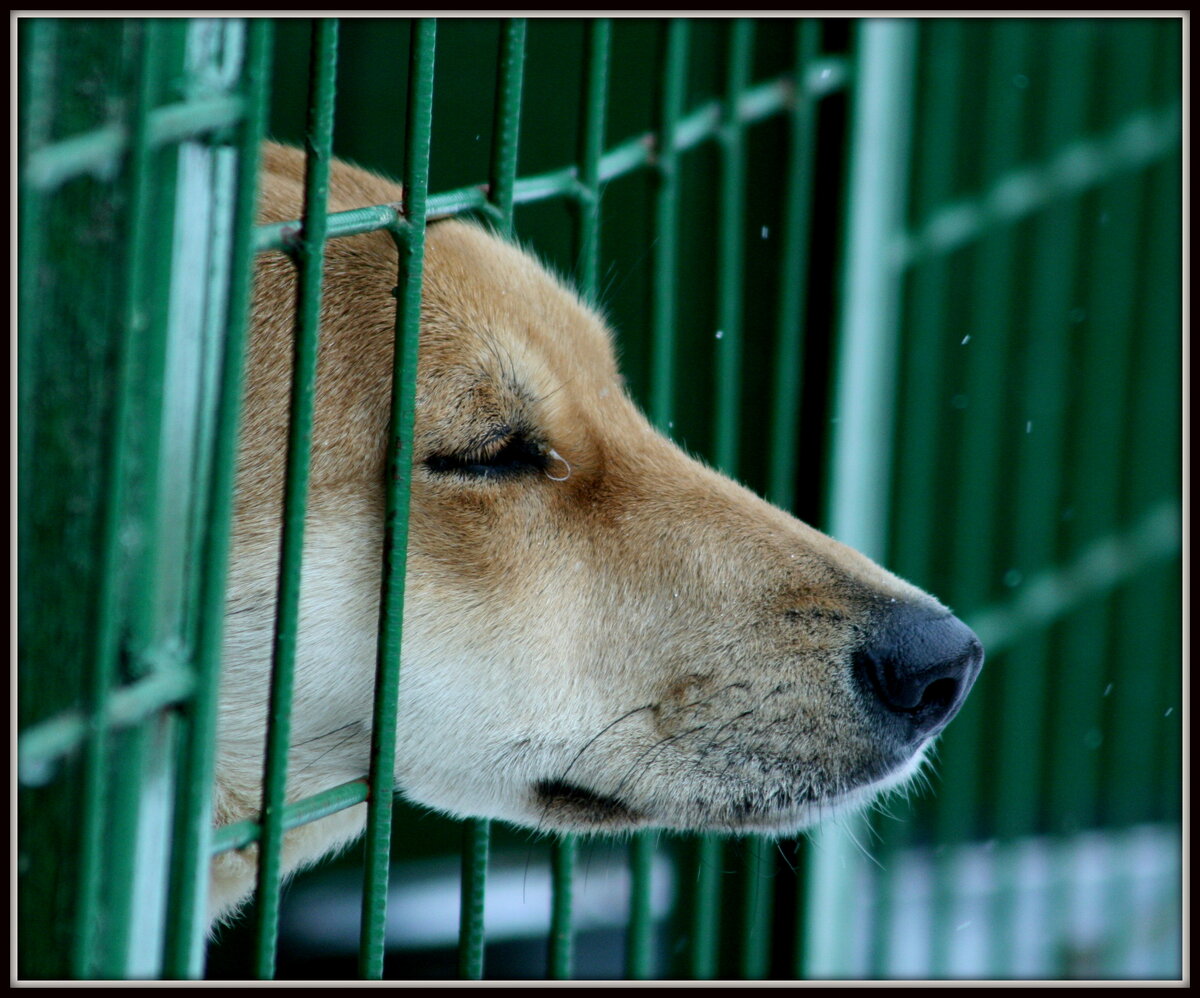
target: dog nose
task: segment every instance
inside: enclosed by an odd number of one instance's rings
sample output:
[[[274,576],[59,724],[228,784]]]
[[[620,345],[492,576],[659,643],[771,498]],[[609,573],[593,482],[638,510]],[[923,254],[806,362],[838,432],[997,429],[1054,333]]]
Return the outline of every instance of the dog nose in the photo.
[[[853,662],[859,681],[876,711],[893,735],[905,743],[921,742],[946,726],[961,707],[983,664],[983,648],[973,631],[954,615],[933,613],[909,604],[897,603],[890,606],[868,645],[854,654]]]

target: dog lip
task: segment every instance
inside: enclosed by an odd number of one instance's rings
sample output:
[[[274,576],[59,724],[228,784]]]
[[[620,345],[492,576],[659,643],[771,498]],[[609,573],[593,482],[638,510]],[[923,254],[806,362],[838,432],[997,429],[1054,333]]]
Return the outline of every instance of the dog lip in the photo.
[[[590,789],[558,779],[539,780],[533,787],[536,806],[550,824],[592,827],[630,824],[638,820],[640,815],[623,801],[616,797],[604,795]]]

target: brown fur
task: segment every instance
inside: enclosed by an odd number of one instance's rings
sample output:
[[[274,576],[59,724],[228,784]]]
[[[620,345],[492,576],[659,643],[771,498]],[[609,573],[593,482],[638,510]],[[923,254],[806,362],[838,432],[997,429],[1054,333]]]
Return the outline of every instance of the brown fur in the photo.
[[[653,429],[623,391],[605,322],[521,250],[474,225],[448,219],[429,225],[426,251],[397,765],[399,786],[410,799],[459,815],[486,815],[542,828],[619,830],[644,826],[788,833],[905,779],[920,765],[922,752],[887,747],[848,663],[881,606],[901,601],[944,613],[933,599],[689,457]],[[376,232],[328,244],[288,797],[293,800],[365,774],[369,744],[397,260],[391,237]],[[247,376],[221,712],[216,817],[220,825],[257,814],[273,615],[291,356],[294,268],[280,253],[259,260]],[[299,217],[303,164],[300,152],[269,144],[263,174],[262,221]],[[359,834],[362,806],[291,833],[284,866],[295,869]],[[440,467],[429,459],[492,453],[516,432],[546,465],[495,477]],[[400,201],[397,185],[340,162],[333,169],[330,210]],[[213,913],[226,913],[252,889],[253,849],[224,855],[214,862]]]

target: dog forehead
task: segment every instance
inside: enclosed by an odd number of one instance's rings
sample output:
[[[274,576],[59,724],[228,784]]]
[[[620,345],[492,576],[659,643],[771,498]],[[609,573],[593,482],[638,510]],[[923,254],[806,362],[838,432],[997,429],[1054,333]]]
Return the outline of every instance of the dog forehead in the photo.
[[[488,377],[523,386],[534,395],[544,394],[570,382],[578,389],[603,386],[618,378],[612,341],[605,323],[570,290],[526,251],[476,225],[453,220],[432,223],[428,229],[422,310],[422,355],[433,375],[452,369],[471,368]]]

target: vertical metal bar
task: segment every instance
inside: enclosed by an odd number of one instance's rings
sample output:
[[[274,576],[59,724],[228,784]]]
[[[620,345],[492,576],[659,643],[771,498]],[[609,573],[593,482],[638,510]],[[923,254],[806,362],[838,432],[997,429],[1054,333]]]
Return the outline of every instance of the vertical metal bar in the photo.
[[[159,70],[159,24],[148,20],[135,29],[141,36],[134,44],[140,49],[138,82],[130,117],[130,143],[126,171],[130,209],[128,264],[124,287],[125,311],[116,364],[118,381],[107,467],[110,476],[105,496],[99,624],[93,670],[88,686],[87,710],[91,726],[84,748],[84,760],[82,861],[73,967],[77,977],[87,978],[98,970],[96,949],[101,912],[101,881],[109,859],[105,849],[108,815],[106,806],[109,735],[103,719],[111,687],[116,677],[122,621],[120,607],[122,561],[127,546],[122,536],[126,523],[127,477],[135,444],[131,417],[135,406],[137,355],[146,330],[147,258],[146,248],[149,235],[151,182],[148,120]]]
[[[808,73],[820,50],[820,21],[808,18],[798,21],[794,28],[792,81],[793,101],[788,120],[789,138],[782,241],[779,308],[776,341],[767,488],[767,498],[781,508],[794,512],[798,463],[798,435],[803,386],[804,332],[806,309],[813,178],[816,159],[815,126],[816,102],[808,90]],[[807,839],[795,840],[796,872],[795,912],[798,927],[804,924],[803,868],[809,864]],[[801,937],[796,933],[790,963],[798,975],[802,959]]]
[[[514,189],[517,165],[525,51],[526,20],[518,18],[506,21],[503,26],[497,86],[496,123],[494,132],[489,189],[489,197],[499,210],[505,235],[511,233]]]
[[[1050,207],[1034,222],[1027,329],[1023,369],[1025,407],[1017,457],[1013,541],[1013,568],[1027,578],[1055,562],[1060,517],[1066,445],[1064,421],[1070,375],[1070,350],[1074,290],[1078,271],[1080,202],[1073,197]],[[1027,636],[1008,652],[998,692],[1000,724],[996,742],[995,832],[1003,841],[1036,831],[1048,765],[1045,738],[1051,640],[1046,631]],[[1046,113],[1043,126],[1045,147],[1082,133],[1091,85],[1095,24],[1087,20],[1064,20],[1053,25],[1047,58]],[[1004,850],[995,911],[995,968],[1002,976],[1010,969],[1017,928],[1015,851]]]
[[[746,840],[745,875],[741,948],[741,978],[748,980],[759,980],[767,977],[770,964],[772,931],[775,841],[755,835]]]
[[[136,432],[129,451],[135,463],[137,487],[134,505],[143,541],[125,556],[133,583],[124,595],[125,678],[141,679],[153,671],[150,653],[172,636],[173,608],[166,605],[158,567],[163,559],[163,527],[172,510],[162,510],[164,383],[168,334],[166,327],[171,228],[149,221],[174,206],[175,149],[152,149],[148,142],[140,169],[145,188],[131,199],[145,219],[146,232],[129,240],[142,260],[134,265],[141,271],[138,310],[139,333]],[[161,973],[161,887],[167,860],[163,826],[167,818],[176,759],[162,750],[175,742],[167,736],[174,723],[170,716],[160,716],[113,735],[112,756],[120,764],[113,773],[106,863],[110,885],[105,892],[105,918],[109,922],[100,972],[106,977],[157,976]],[[186,20],[145,21],[150,94],[147,106],[157,98],[163,74],[183,63]],[[144,935],[134,939],[135,924]]]
[[[738,120],[740,100],[750,81],[755,26],[751,20],[738,19],[730,32],[723,126],[720,135],[721,173],[719,220],[717,374],[715,397],[714,456],[716,466],[728,475],[736,475],[739,454],[742,354],[742,302],[744,277],[743,246],[745,219],[745,130]],[[757,979],[765,976],[769,957],[773,845],[758,837],[746,839],[740,970],[744,979]]]
[[[673,20],[668,24],[657,138],[657,183],[655,217],[653,327],[654,340],[650,396],[650,417],[659,430],[668,434],[672,426],[675,357],[674,303],[677,247],[677,168],[676,131],[685,99],[689,26],[685,20]],[[637,832],[630,843],[631,892],[626,955],[626,977],[645,980],[651,976],[653,959],[650,879],[655,843],[650,832]]]
[[[555,840],[552,846],[552,891],[551,930],[549,942],[549,978],[559,980],[569,979],[572,975],[573,961],[573,889],[577,846],[576,837],[572,835],[562,835]]]
[[[939,532],[928,512],[939,507],[939,460],[944,450],[944,355],[950,342],[958,344],[964,334],[948,327],[951,262],[941,253],[919,262],[911,276],[911,320],[904,352],[903,385],[909,388],[904,399],[905,446],[897,458],[897,503],[902,511],[912,510],[892,539],[896,571],[920,584],[930,578],[933,568],[933,552]],[[924,219],[952,196],[962,132],[959,117],[965,42],[961,20],[933,20],[922,26],[928,37],[921,58],[927,67],[926,112],[920,136],[922,165],[914,192],[917,205],[913,225],[919,229]]]
[[[808,255],[813,175],[815,160],[815,101],[807,91],[807,72],[818,54],[820,21],[805,18],[795,26],[793,71],[793,102],[789,116],[789,141],[781,258],[779,315],[776,342],[767,495],[771,502],[790,511],[794,506],[798,432],[803,374],[803,331],[807,292]]]
[[[722,874],[723,840],[715,835],[696,836],[694,865],[696,872],[693,900],[690,905],[688,969],[690,978],[697,980],[714,979],[718,973],[718,960],[720,913],[720,897]]]
[[[732,476],[736,475],[739,443],[742,357],[743,230],[745,223],[745,130],[738,120],[739,101],[749,82],[753,41],[753,21],[741,19],[734,22],[729,41],[724,120],[720,135],[721,179],[720,183],[717,326],[716,334],[717,376],[715,396],[714,457],[717,468]]]
[[[900,276],[889,247],[902,230],[906,194],[912,72],[916,28],[911,22],[900,20],[868,20],[859,25],[852,124],[846,257],[841,296],[842,310],[834,393],[834,414],[828,520],[831,534],[872,557],[881,558],[886,554],[895,378],[899,340]],[[853,893],[858,851],[851,828],[824,825],[815,833],[806,887],[804,975],[810,977],[855,976],[853,943],[848,927],[856,898]]]
[[[296,643],[299,624],[302,559],[307,500],[326,229],[326,209],[331,161],[337,34],[337,20],[324,19],[314,22],[311,58],[303,222],[295,258],[297,269],[297,311],[279,578],[259,852],[256,939],[256,974],[263,980],[274,975],[283,842],[283,808],[285,803]]]
[[[247,110],[237,135],[237,195],[230,271],[232,275],[217,404],[213,467],[202,543],[202,577],[196,655],[197,686],[192,698],[182,707],[185,729],[173,841],[170,918],[164,961],[165,975],[177,978],[197,978],[203,975],[204,943],[207,931],[206,900],[218,686],[236,454],[243,375],[243,362],[253,263],[252,236],[256,205],[259,147],[265,125],[272,22],[253,18],[248,24],[247,50],[243,89]]]
[[[39,331],[37,303],[41,297],[45,195],[36,183],[20,183],[18,203],[18,235],[21,251],[19,276],[18,389],[22,417],[19,421],[19,468],[31,468],[33,459],[34,367],[33,359]],[[21,122],[21,174],[25,174],[30,156],[49,141],[55,95],[55,62],[57,31],[55,20],[39,18],[29,22],[20,65],[22,76],[23,118]],[[29,509],[32,476],[26,473],[18,476],[20,509]],[[24,569],[25,560],[32,556],[29,544],[20,543],[18,550],[21,579],[29,578]]]
[[[682,20],[673,20],[669,26],[662,80],[661,102],[657,138],[655,225],[653,295],[653,348],[650,399],[650,420],[666,434],[673,425],[675,349],[675,293],[677,242],[677,154],[675,137],[685,98],[689,36],[689,24]]]
[[[401,664],[403,610],[413,448],[412,433],[415,405],[436,39],[436,22],[425,18],[416,23],[409,69],[406,147],[403,183],[405,226],[398,244],[398,301],[386,478],[385,531],[369,786],[370,792],[366,837],[366,857],[359,966],[361,977],[381,980],[383,971],[395,766],[397,709]]]
[[[600,188],[599,165],[604,149],[609,61],[611,48],[611,21],[604,19],[588,22],[585,104],[580,152],[580,183],[586,195],[581,203],[577,250],[579,287],[585,297],[594,298],[598,289],[600,218]]]
[[[598,288],[600,217],[600,192],[599,165],[604,143],[609,55],[611,46],[611,23],[605,19],[588,23],[583,124],[579,154],[579,175],[584,194],[581,206],[577,248],[579,290],[586,300],[595,300]],[[548,976],[552,979],[569,979],[572,975],[574,951],[573,892],[576,852],[576,837],[564,833],[552,845],[552,902]]]
[[[1180,582],[1184,577],[1179,560],[1173,559],[1122,592],[1115,617],[1118,622],[1116,669],[1106,702],[1123,720],[1106,740],[1106,767],[1101,783],[1106,792],[1105,820],[1124,826],[1148,819],[1178,822],[1182,805],[1179,707],[1182,691]],[[1180,397],[1189,369],[1181,350],[1181,248],[1180,173],[1181,159],[1178,154],[1151,168],[1146,178],[1145,222],[1133,251],[1140,274],[1138,327],[1134,334],[1137,344],[1131,360],[1131,408],[1128,421],[1129,439],[1123,474],[1123,522],[1137,521],[1152,506],[1181,496],[1180,429],[1190,425]],[[1154,66],[1152,100],[1157,103],[1176,100],[1180,89],[1180,26],[1159,20],[1148,65]]]
[[[1066,480],[1074,513],[1065,525],[1066,542],[1072,552],[1119,529],[1126,419],[1131,403],[1128,373],[1134,348],[1137,267],[1128,263],[1142,223],[1142,181],[1137,175],[1104,186],[1084,202],[1088,210],[1083,220],[1089,242],[1078,344],[1078,393],[1070,417],[1073,440]],[[1100,818],[1103,691],[1113,678],[1137,684],[1145,667],[1137,662],[1130,671],[1112,672],[1116,604],[1110,592],[1073,615],[1064,628],[1065,645],[1071,650],[1056,670],[1057,688],[1070,696],[1071,709],[1061,713],[1052,728],[1053,829],[1067,833],[1090,827]],[[1143,107],[1150,96],[1147,41],[1154,22],[1142,21],[1123,26],[1119,35],[1104,32],[1101,40],[1112,55],[1101,99],[1101,113],[1109,121]]]
[[[484,910],[484,884],[475,880],[486,876],[490,839],[488,822],[470,821],[463,825],[463,863],[460,917],[459,977],[468,980],[481,980],[483,968]]]
[[[640,832],[634,834],[630,842],[630,868],[631,884],[630,915],[627,933],[626,977],[635,980],[650,979],[654,970],[653,933],[654,929],[651,902],[651,878],[656,842],[653,832]]]
[[[517,167],[525,50],[526,24],[525,19],[510,19],[502,27],[498,75],[494,133],[489,182],[489,198],[497,209],[499,232],[510,236],[513,230],[513,197]],[[486,882],[488,849],[486,845],[490,832],[490,821],[472,818],[466,840],[468,845],[463,854],[462,911],[483,911]],[[460,972],[478,979],[482,976],[485,939],[484,920],[480,918],[463,921],[459,942]]]
[[[1017,438],[1015,423],[1005,432],[1007,392],[1004,384],[1012,329],[1011,302],[1017,258],[1015,230],[1007,225],[984,234],[974,253],[970,298],[973,320],[963,341],[965,382],[960,398],[963,412],[958,461],[959,477],[952,517],[955,527],[948,593],[966,614],[985,605],[997,591],[1000,510],[1002,441]],[[989,186],[1023,157],[1022,134],[1028,95],[1013,83],[1030,72],[1028,23],[1018,21],[999,21],[989,28],[987,61],[988,83],[981,143],[982,184]],[[981,792],[981,771],[985,763],[983,725],[961,723],[949,733],[936,823],[939,841],[961,841],[979,830],[985,800]],[[946,864],[940,864],[936,876],[932,965],[935,974],[948,973],[952,939],[950,906],[957,889],[957,872]],[[985,711],[993,689],[988,677],[973,690],[972,709],[978,715]]]
[[[929,514],[939,506],[939,459],[944,451],[943,424],[945,412],[943,358],[949,342],[958,343],[947,309],[950,262],[941,254],[921,263],[910,276],[911,299],[901,373],[903,429],[896,435],[906,443],[897,454],[896,489],[896,528],[890,540],[896,572],[926,586],[933,572],[933,552],[937,534],[936,519]],[[920,61],[927,69],[921,100],[924,110],[919,140],[921,169],[914,179],[914,206],[912,224],[920,228],[921,220],[952,195],[961,131],[958,123],[964,40],[961,20],[949,19],[924,23]],[[894,898],[894,864],[881,860],[887,869],[877,879],[876,912],[872,939],[871,968],[875,975],[887,978],[890,955],[887,951]],[[910,834],[911,822],[887,822],[881,846],[892,855]]]

